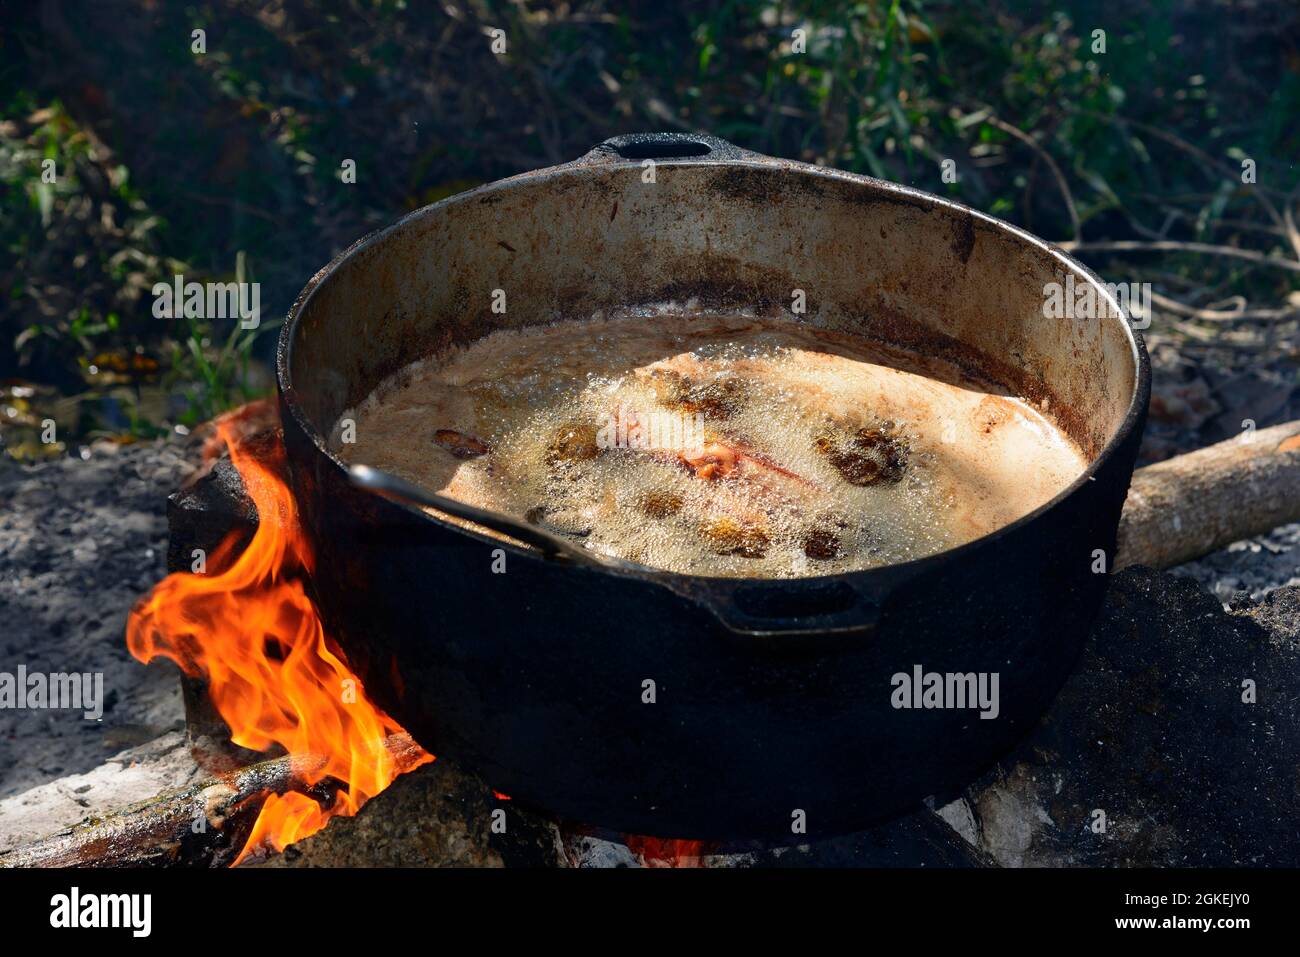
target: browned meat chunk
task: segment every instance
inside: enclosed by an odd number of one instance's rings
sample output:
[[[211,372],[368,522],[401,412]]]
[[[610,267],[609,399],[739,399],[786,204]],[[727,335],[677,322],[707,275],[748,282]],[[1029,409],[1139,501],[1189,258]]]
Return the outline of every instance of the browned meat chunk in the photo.
[[[830,462],[851,485],[867,486],[880,482],[896,483],[901,480],[908,462],[908,446],[892,422],[887,422],[878,427],[860,429],[848,437],[824,435],[815,440],[817,449],[828,457]]]
[[[491,451],[489,446],[477,438],[449,429],[439,429],[434,432],[434,443],[459,459],[469,459],[485,455]]]
[[[749,558],[760,558],[764,556],[770,543],[769,535],[761,526],[753,524],[744,524],[731,516],[721,516],[707,520],[702,528],[702,532],[719,554],[739,556]]]
[[[597,427],[589,423],[573,422],[562,426],[556,433],[547,450],[547,463],[554,464],[565,462],[575,462],[588,461],[597,457],[601,451],[597,441]]]
[[[803,549],[806,556],[815,560],[832,560],[839,557],[842,552],[842,546],[838,535],[830,529],[823,527],[815,527],[806,534],[803,543]]]
[[[666,518],[679,512],[683,506],[683,500],[681,496],[671,492],[651,491],[642,498],[640,505],[642,512],[650,517],[659,519]]]
[[[650,374],[659,401],[665,406],[691,413],[703,413],[707,419],[719,420],[728,418],[738,411],[746,396],[745,384],[740,379],[730,378],[700,380],[670,369],[658,369]]]

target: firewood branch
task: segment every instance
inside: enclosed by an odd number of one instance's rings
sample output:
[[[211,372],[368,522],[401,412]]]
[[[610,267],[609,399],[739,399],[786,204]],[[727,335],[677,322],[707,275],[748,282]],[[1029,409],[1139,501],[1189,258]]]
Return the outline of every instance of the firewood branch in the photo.
[[[1300,519],[1300,420],[1241,435],[1206,448],[1136,470],[1120,523],[1117,568],[1136,563],[1163,569],[1207,554],[1228,544]]]

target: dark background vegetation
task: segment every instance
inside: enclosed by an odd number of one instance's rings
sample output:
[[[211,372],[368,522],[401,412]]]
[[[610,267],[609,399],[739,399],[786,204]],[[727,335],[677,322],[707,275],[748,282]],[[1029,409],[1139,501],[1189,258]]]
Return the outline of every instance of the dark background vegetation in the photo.
[[[1066,244],[1112,281],[1149,281],[1160,296],[1150,341],[1158,373],[1148,459],[1236,433],[1245,417],[1263,425],[1300,415],[1296,325],[1300,312],[1300,239],[1294,212],[1300,180],[1300,7],[1292,0],[1078,0],[971,3],[900,0],[777,2],[365,2],[54,2],[0,3],[0,440],[15,459],[72,453],[95,436],[130,442],[185,428],[272,386],[267,365],[277,319],[313,272],[360,235],[410,210],[486,181],[576,157],[615,133],[648,130],[706,131],[759,151],[881,176],[952,197]],[[178,273],[200,281],[246,278],[261,282],[263,330],[246,334],[232,322],[153,318],[151,286]],[[59,421],[61,442],[42,446],[36,429],[47,415]],[[792,53],[789,38],[796,27],[808,31],[807,53]],[[491,28],[506,30],[508,54],[490,51]],[[41,160],[55,159],[58,183],[41,183]],[[943,158],[956,159],[959,183],[941,181]],[[1241,183],[1243,158],[1257,163],[1258,183]],[[355,185],[340,182],[342,160],[358,164]],[[190,50],[195,28],[205,29],[207,52]],[[1094,29],[1106,31],[1106,52],[1091,51]]]

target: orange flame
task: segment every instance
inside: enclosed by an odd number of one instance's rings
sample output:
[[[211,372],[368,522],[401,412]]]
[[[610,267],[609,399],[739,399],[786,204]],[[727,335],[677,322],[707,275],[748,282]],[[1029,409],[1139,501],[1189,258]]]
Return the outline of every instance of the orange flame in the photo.
[[[212,458],[225,445],[260,518],[251,542],[236,556],[238,533],[232,533],[209,560],[207,574],[171,573],[133,608],[126,629],[130,653],[145,663],[159,655],[175,661],[187,675],[206,677],[213,705],[231,729],[235,744],[260,752],[279,747],[291,754],[317,756],[306,771],[308,786],[330,777],[342,784],[331,806],[323,809],[315,799],[296,792],[269,795],[236,864],[252,852],[269,846],[277,851],[321,829],[332,815],[351,816],[400,775],[434,758],[417,748],[398,758],[384,744],[386,737],[403,730],[366,698],[357,679],[323,629],[318,613],[302,584],[315,561],[301,528],[296,504],[284,481],[285,455],[276,432],[274,441],[250,442],[249,435],[272,419],[273,407],[255,403],[215,420],[216,438],[204,450]]]

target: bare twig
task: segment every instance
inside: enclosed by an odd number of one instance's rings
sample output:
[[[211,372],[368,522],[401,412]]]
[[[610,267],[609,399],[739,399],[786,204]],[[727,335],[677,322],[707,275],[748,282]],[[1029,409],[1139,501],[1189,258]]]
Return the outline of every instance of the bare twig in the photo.
[[[325,759],[317,754],[305,753],[279,756],[125,808],[102,818],[94,818],[0,855],[0,869],[15,867],[133,867],[181,863],[221,866],[229,864],[243,843],[267,795],[293,791],[310,794],[317,785]],[[418,759],[420,749],[405,732],[386,737],[382,745],[400,767]]]
[[[1151,252],[1187,252],[1236,258],[1256,263],[1273,266],[1293,272],[1300,272],[1300,261],[1265,255],[1256,251],[1203,243],[1165,240],[1161,241],[1098,241],[1094,242],[1066,241],[1057,244],[1063,249],[1070,251]]]
[[[1289,238],[1285,228],[1260,221],[1253,221],[1233,218],[1221,217],[1213,220],[1213,225],[1227,229],[1251,231],[1285,238]],[[1196,223],[1197,217],[1186,211],[1163,203],[1160,208],[1170,218],[1192,223]],[[1165,239],[1164,235],[1150,238]]]
[[[1031,147],[1047,165],[1056,180],[1071,220],[1073,236],[1076,242],[1081,239],[1081,221],[1068,183],[1061,169],[1054,159],[1038,141],[1022,130],[992,114],[991,109],[984,121]]]
[[[1193,319],[1220,322],[1281,321],[1300,317],[1300,309],[1258,309],[1252,310],[1244,308],[1245,301],[1237,297],[1242,302],[1242,308],[1229,311],[1196,307],[1171,299],[1152,291],[1152,302],[1164,310]]]
[[[1234,168],[1200,148],[1173,133],[1140,121],[1104,114],[1089,110],[1081,110],[1085,115],[1120,125],[1134,128],[1187,152],[1224,178],[1236,181],[1240,176],[1240,170]],[[1270,190],[1258,184],[1251,184],[1250,194],[1265,210],[1273,221],[1285,231],[1298,260],[1300,260],[1300,232],[1297,228],[1291,211],[1291,203],[1296,194],[1296,189],[1285,195],[1276,190]],[[1268,196],[1270,192],[1282,196],[1285,215],[1281,214]]]
[[[1292,206],[1296,193],[1294,189],[1284,202],[1283,207],[1283,220],[1281,225],[1284,229],[1298,260],[1300,260],[1300,231],[1297,226]]]

